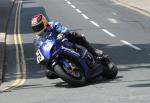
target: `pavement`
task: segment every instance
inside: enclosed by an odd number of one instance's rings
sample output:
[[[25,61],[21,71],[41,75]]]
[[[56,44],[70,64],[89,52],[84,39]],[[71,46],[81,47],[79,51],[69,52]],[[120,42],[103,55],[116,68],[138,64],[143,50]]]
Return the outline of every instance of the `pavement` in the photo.
[[[126,4],[132,7],[134,7],[138,9],[140,9],[146,11],[150,13],[150,5],[149,7],[150,3],[150,0],[114,0],[125,4]]]
[[[4,65],[5,51],[5,46],[6,42],[5,44],[6,37],[6,33],[7,25],[8,18],[11,11],[11,9],[13,5],[13,0],[0,0],[0,85],[3,80]]]

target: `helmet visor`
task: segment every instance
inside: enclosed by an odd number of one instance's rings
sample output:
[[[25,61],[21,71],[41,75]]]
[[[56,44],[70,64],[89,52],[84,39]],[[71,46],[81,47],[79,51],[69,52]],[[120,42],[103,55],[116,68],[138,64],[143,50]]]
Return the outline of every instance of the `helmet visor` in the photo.
[[[32,26],[33,31],[36,32],[41,32],[39,31],[43,30],[44,26],[44,23],[43,22],[35,26]]]

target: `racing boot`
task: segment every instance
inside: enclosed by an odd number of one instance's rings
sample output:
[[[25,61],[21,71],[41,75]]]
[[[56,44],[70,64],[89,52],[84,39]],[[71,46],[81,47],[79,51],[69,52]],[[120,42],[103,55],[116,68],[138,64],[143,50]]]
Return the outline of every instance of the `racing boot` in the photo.
[[[88,48],[87,49],[95,58],[96,59],[101,59],[103,56],[103,51],[96,49],[87,41],[84,35],[85,34],[81,34],[77,32],[71,32],[73,33],[69,33],[71,34],[67,36],[69,37],[67,37],[70,42],[76,43],[80,45],[86,47],[84,48]]]
[[[100,62],[106,63],[106,64],[110,63],[111,60],[110,59],[108,55],[104,54],[102,50],[96,49],[94,50],[93,48],[93,51],[91,53],[95,56],[97,61]],[[91,50],[92,50],[92,49],[91,48]]]
[[[112,61],[111,60],[108,55],[104,54],[96,59],[99,60],[97,61],[104,63],[104,64],[108,64]]]

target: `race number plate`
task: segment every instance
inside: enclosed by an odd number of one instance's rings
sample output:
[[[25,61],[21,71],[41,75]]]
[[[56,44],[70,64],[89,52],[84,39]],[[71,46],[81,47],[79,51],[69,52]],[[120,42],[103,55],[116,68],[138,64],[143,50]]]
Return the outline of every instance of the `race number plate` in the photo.
[[[38,64],[39,63],[43,61],[45,59],[43,55],[40,50],[39,48],[36,53],[37,59]]]

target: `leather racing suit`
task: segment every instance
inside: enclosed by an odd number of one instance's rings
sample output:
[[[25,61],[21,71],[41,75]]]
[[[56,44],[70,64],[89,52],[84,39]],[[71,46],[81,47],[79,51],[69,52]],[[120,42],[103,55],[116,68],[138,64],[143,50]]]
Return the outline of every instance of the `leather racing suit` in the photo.
[[[52,21],[50,22],[49,22],[44,32],[43,32],[42,36],[39,36],[35,39],[34,44],[37,45],[41,45],[39,44],[43,42],[41,41],[44,41],[48,36],[52,36],[53,38],[57,39],[57,37],[59,34],[63,34],[64,37],[68,39],[69,42],[75,43],[79,45],[84,46],[86,48],[88,48],[86,49],[96,57],[99,56],[103,55],[99,52],[97,52],[95,48],[90,45],[90,44],[86,39],[84,35],[85,34],[81,34],[77,32],[70,32],[67,27],[64,26],[59,23],[59,22]]]

